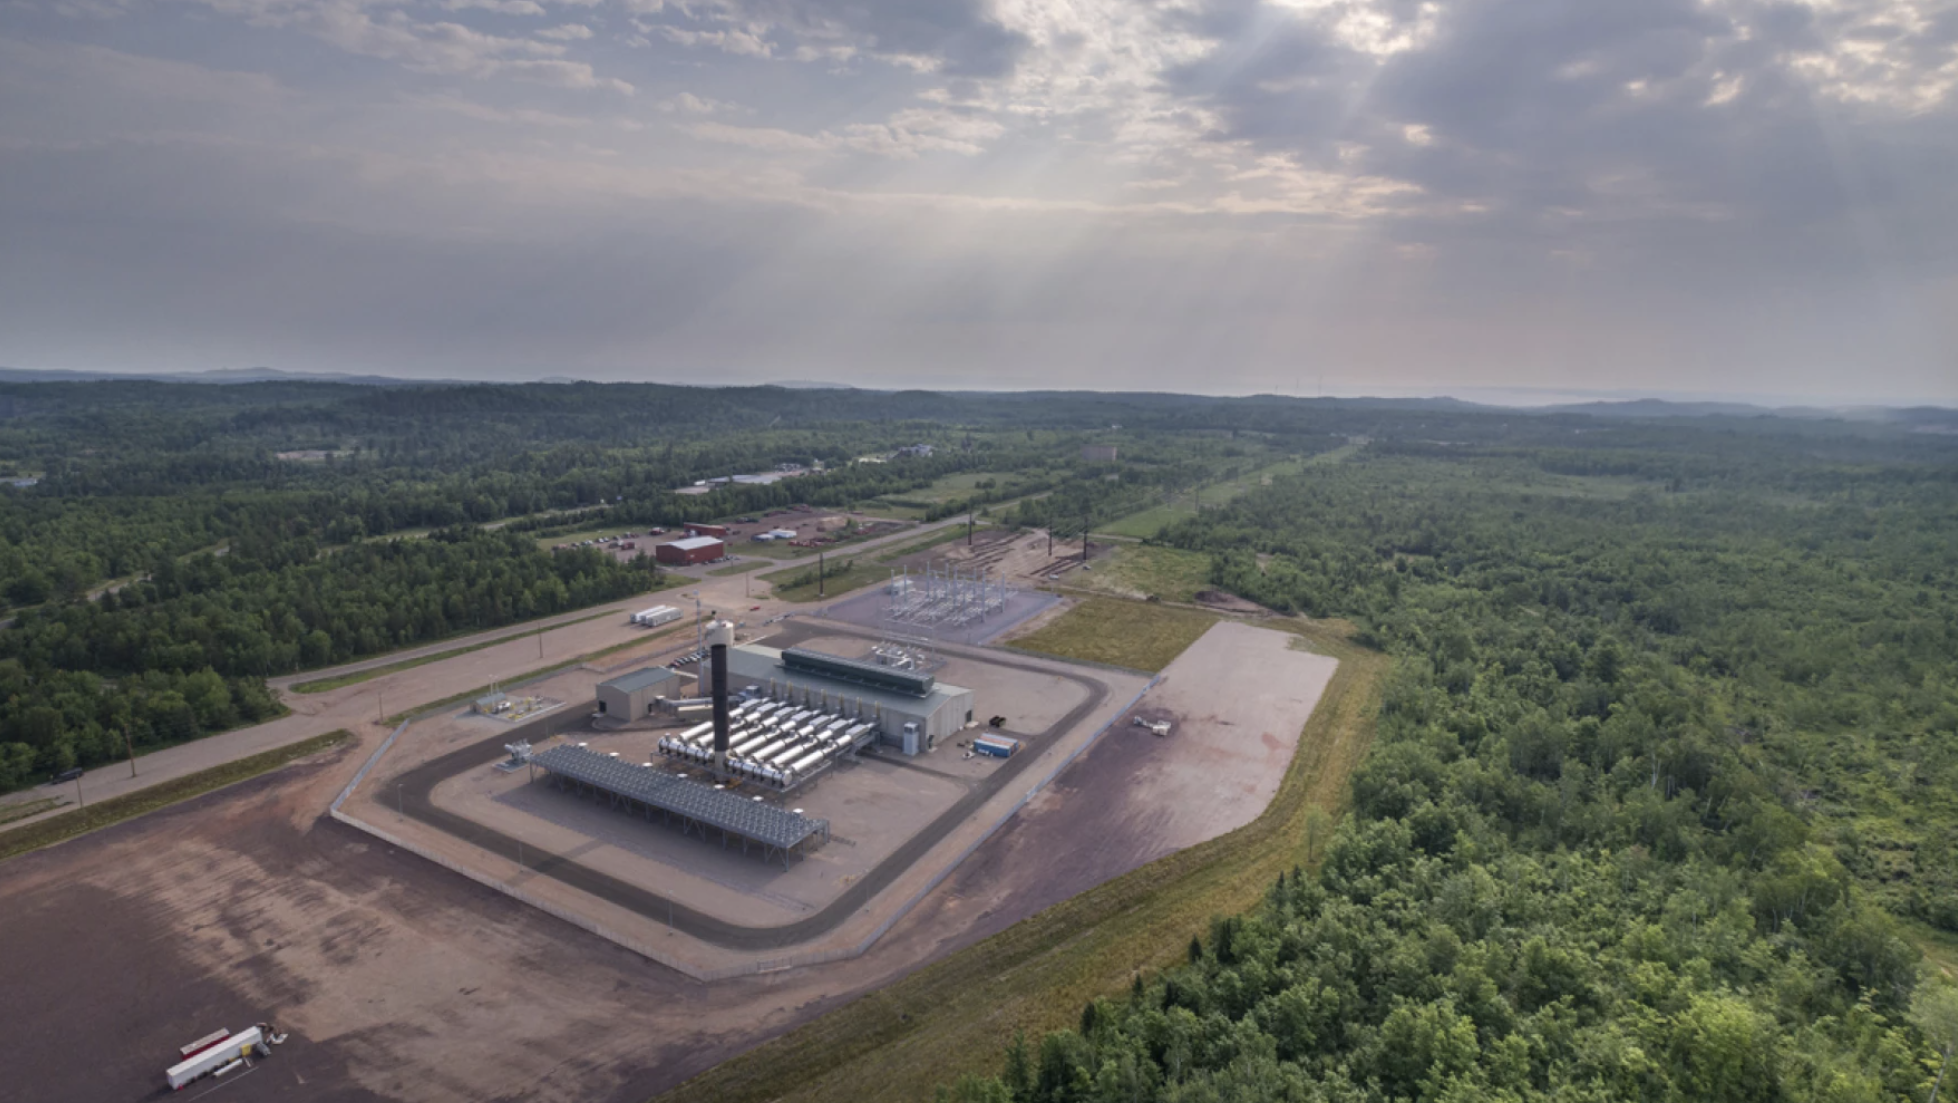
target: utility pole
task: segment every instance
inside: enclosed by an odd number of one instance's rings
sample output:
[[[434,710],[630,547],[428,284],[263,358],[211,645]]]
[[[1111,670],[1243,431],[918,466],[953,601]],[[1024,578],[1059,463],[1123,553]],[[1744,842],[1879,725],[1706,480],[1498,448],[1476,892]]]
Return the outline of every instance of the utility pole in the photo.
[[[131,768],[131,776],[133,780],[137,775],[136,759],[133,750],[133,743],[129,734],[127,727],[124,727],[122,733],[125,739],[125,744],[128,755]]]
[[[82,776],[76,776],[75,781],[77,792],[77,811],[85,811],[85,805],[82,788]]]
[[[1083,544],[1081,560],[1084,567],[1088,564],[1089,532],[1090,516],[1084,512],[1082,538]]]
[[[539,647],[539,658],[541,661],[544,657],[544,632],[541,628],[537,634],[537,640]]]
[[[968,546],[973,546],[973,527],[974,523],[972,511],[968,511]]]
[[[825,563],[824,552],[819,550],[819,590],[818,594],[819,600],[825,596]]]

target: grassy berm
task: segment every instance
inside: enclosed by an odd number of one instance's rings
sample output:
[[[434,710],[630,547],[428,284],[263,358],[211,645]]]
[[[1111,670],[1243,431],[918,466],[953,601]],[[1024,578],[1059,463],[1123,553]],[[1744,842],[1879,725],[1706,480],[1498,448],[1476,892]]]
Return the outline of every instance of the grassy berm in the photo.
[[[119,797],[112,798],[0,834],[0,861],[103,828],[259,775],[333,747],[352,737],[350,732],[339,730],[178,778]]]

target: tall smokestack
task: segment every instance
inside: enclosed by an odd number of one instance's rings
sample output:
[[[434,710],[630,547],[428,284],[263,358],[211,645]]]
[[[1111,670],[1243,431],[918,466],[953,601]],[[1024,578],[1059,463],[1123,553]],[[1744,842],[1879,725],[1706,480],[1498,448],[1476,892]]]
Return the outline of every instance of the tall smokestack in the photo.
[[[730,731],[727,660],[729,648],[733,641],[733,626],[725,621],[718,621],[711,625],[706,632],[706,639],[709,646],[711,666],[711,690],[714,740],[713,744],[716,767],[724,768],[729,744]]]

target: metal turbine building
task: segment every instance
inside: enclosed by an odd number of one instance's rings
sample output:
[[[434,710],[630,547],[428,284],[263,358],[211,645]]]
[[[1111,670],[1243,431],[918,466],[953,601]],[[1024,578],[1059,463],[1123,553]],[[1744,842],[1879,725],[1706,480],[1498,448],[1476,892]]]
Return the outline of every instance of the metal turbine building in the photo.
[[[970,689],[937,681],[932,674],[844,658],[802,648],[778,649],[752,644],[731,648],[728,653],[729,677],[774,699],[870,724],[885,743],[900,747],[907,755],[924,751],[973,722],[974,696]]]

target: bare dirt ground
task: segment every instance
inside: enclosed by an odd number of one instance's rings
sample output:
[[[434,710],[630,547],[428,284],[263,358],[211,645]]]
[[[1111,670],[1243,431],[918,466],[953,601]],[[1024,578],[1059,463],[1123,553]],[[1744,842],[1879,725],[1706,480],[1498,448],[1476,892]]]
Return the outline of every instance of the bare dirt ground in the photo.
[[[861,987],[876,975],[764,978],[705,987],[343,826],[308,816],[342,783],[351,751],[286,771],[0,866],[0,923],[8,935],[0,976],[9,1015],[10,1096],[41,1100],[138,1100],[164,1095],[162,1070],[176,1060],[176,1047],[221,1025],[235,1030],[268,1018],[293,1038],[249,1076],[223,1089],[230,1100],[639,1100],[818,1010],[826,994]]]
[[[1290,648],[1290,634],[1221,621],[1164,670],[1162,680],[1095,745],[941,886],[921,924],[960,923],[985,936],[1003,929],[1019,917],[1051,905],[1174,851],[1203,842],[1250,822],[1274,796],[1306,722],[1337,666],[1334,659]],[[1174,721],[1173,734],[1160,738],[1130,722],[1136,716]]]
[[[225,1094],[229,1099],[470,1101],[525,1100],[635,1103],[803,1021],[1220,825],[1229,817],[1149,819],[1170,766],[1192,767],[1223,748],[1238,756],[1227,772],[1256,791],[1252,770],[1283,769],[1245,714],[1223,713],[1213,738],[1193,732],[1199,711],[1164,697],[1185,722],[1169,740],[1118,727],[1059,777],[1052,794],[1017,815],[865,956],[834,965],[700,984],[447,871],[318,816],[368,748],[349,749],[0,866],[0,985],[10,1007],[35,1011],[10,1017],[11,1092],[28,1099],[131,1100],[162,1096],[161,1074],[180,1044],[213,1029],[268,1019],[293,1032],[292,1042]],[[1211,680],[1229,701],[1231,671],[1247,659],[1239,645],[1213,651],[1215,629],[1170,670],[1166,690]],[[1280,704],[1270,734],[1284,746],[1304,717]],[[1251,649],[1268,674],[1297,654],[1280,646]],[[1242,818],[1262,806],[1240,787]]]
[[[483,887],[318,815],[366,751],[349,749],[0,866],[0,928],[9,933],[0,968],[9,1007],[37,1009],[10,1019],[11,1090],[31,1099],[137,1100],[162,1095],[161,1075],[181,1044],[221,1025],[234,1029],[269,1018],[293,1039],[226,1095],[237,1100],[638,1101],[980,936],[959,923],[905,921],[869,955],[834,965],[700,984]],[[76,1043],[76,1024],[89,1024],[86,1044]],[[1031,913],[1014,905],[1001,922]]]

